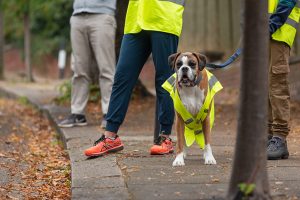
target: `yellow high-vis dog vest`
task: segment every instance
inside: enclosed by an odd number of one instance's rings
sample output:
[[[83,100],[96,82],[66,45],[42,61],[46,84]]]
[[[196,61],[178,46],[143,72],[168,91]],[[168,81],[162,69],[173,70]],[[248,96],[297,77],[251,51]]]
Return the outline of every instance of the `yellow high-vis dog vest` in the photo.
[[[184,133],[186,144],[189,148],[195,141],[200,147],[202,150],[205,146],[204,133],[203,134],[202,123],[205,119],[210,107],[210,128],[211,130],[214,123],[214,101],[213,96],[223,88],[221,84],[214,75],[205,69],[208,77],[208,86],[207,95],[204,101],[203,105],[196,116],[194,116],[189,112],[187,110],[183,104],[179,96],[178,91],[176,87],[176,72],[169,78],[165,81],[162,87],[169,92],[171,97],[173,100],[174,108],[180,115],[184,121],[185,127]]]

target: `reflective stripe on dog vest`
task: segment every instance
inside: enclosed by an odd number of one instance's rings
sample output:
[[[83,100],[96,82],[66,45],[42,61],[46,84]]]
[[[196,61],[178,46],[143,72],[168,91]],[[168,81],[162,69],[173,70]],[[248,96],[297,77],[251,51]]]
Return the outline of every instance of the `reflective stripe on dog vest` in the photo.
[[[180,99],[176,86],[176,73],[171,76],[167,81],[165,81],[162,87],[169,92],[171,97],[173,100],[174,108],[180,115],[184,121],[185,127],[184,134],[187,146],[191,146],[195,142],[203,149],[205,146],[204,136],[202,127],[202,123],[205,119],[209,110],[209,107],[211,107],[210,118],[210,130],[214,123],[214,101],[213,99],[214,95],[222,89],[222,86],[215,76],[205,69],[208,77],[208,86],[207,95],[201,108],[196,117],[189,113],[185,107]]]

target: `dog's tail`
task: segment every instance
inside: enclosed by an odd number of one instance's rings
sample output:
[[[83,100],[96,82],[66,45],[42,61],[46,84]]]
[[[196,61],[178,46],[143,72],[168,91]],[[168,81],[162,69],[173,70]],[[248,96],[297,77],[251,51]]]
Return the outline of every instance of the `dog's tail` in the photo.
[[[224,63],[218,64],[211,63],[207,63],[206,66],[209,69],[219,69],[224,68],[232,63],[240,56],[242,52],[242,48],[238,48],[233,55],[228,58]]]

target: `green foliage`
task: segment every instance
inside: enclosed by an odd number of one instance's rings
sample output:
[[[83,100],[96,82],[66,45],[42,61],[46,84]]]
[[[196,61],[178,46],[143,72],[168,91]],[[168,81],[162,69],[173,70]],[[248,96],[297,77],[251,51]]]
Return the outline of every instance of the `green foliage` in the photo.
[[[249,183],[250,184],[246,183],[240,183],[239,185],[238,183],[239,190],[243,193],[243,197],[245,197],[242,199],[247,199],[247,197],[251,196],[254,191],[254,190],[256,186],[255,184]]]
[[[24,105],[30,105],[30,102],[26,96],[22,96],[18,98],[18,102]]]
[[[71,101],[71,97],[72,85],[70,80],[63,82],[58,88],[59,93],[60,95],[55,100],[55,102],[59,104],[63,104]],[[89,101],[94,102],[95,102],[99,101],[101,97],[100,90],[100,89],[98,85],[90,85],[89,90],[90,95],[89,96]]]
[[[89,101],[96,102],[100,100],[101,96],[100,91],[99,93],[100,89],[98,85],[90,85],[89,89],[90,91]]]
[[[64,82],[58,87],[58,90],[60,95],[54,100],[59,104],[63,104],[61,103],[69,102],[71,99],[71,81],[69,80]]]
[[[56,55],[62,40],[68,41],[70,30],[69,22],[72,12],[72,5],[73,1],[67,0],[54,0],[50,1],[40,0],[7,0],[3,2],[4,14],[4,30],[6,42],[20,48],[23,48],[23,36],[24,32],[23,23],[23,17],[26,12],[29,12],[30,16],[32,39],[32,51],[35,58],[51,53]],[[69,42],[66,42],[67,46],[67,50],[70,50],[70,46]]]

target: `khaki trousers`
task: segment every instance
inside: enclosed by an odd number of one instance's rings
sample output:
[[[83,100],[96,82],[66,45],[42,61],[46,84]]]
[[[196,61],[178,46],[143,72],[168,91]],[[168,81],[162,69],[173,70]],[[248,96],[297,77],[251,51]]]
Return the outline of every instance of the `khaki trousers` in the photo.
[[[71,17],[70,21],[71,27],[71,41],[74,60],[74,74],[72,80],[71,110],[72,114],[84,114],[85,108],[88,101],[89,93],[89,85],[91,81],[90,77],[93,58],[95,60],[99,69],[99,82],[101,93],[101,99],[102,113],[106,114],[108,109],[108,105],[111,93],[116,62],[115,59],[115,38],[116,22],[114,17],[106,14],[80,14]]]
[[[280,136],[285,138],[289,133],[290,127],[289,128],[290,114],[290,99],[289,82],[288,77],[290,70],[289,65],[290,47],[286,44],[282,42],[271,40],[270,43],[270,54],[269,77],[269,133],[276,136]]]

